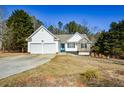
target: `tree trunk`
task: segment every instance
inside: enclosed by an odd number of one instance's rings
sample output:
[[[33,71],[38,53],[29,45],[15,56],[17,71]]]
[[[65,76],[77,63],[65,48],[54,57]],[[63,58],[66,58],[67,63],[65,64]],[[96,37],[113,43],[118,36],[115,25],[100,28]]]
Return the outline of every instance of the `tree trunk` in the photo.
[[[108,59],[111,57],[108,55],[107,58]]]
[[[5,52],[5,48],[3,46],[2,51]]]
[[[22,48],[21,52],[24,53],[24,48]]]

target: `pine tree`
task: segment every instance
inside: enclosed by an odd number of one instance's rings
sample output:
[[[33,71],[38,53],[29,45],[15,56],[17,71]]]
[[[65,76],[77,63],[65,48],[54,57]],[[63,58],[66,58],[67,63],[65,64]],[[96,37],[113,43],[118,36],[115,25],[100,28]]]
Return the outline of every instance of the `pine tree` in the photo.
[[[66,31],[70,34],[75,34],[73,33],[78,32],[82,34],[86,34],[89,35],[90,34],[89,31],[88,27],[84,25],[79,24],[74,21],[71,21],[65,25],[65,27]]]
[[[7,34],[11,35],[11,42],[10,46],[11,45],[10,49],[16,51],[26,51],[27,49],[27,45],[26,38],[32,34],[34,30],[33,28],[33,24],[30,16],[23,10],[16,10],[14,11],[13,11],[11,15],[7,21],[6,23],[7,27],[9,30],[8,29]]]
[[[113,21],[110,25],[110,28],[108,32],[102,32],[99,37],[97,41],[92,49],[93,52],[95,52],[103,54],[107,56],[109,55],[112,56],[124,58],[124,20],[120,21],[118,23],[114,22]]]
[[[62,30],[63,23],[60,21],[59,20],[58,25],[59,31],[63,31]]]
[[[37,17],[33,16],[32,17],[31,16],[32,20],[34,30],[36,30],[42,25],[43,25],[45,24],[41,21],[35,18]]]

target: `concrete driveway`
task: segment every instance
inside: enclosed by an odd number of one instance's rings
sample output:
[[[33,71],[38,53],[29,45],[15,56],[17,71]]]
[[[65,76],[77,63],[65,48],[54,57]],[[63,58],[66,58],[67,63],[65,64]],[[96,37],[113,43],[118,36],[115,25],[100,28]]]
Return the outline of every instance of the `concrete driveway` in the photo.
[[[51,58],[55,57],[55,55],[35,55],[25,54],[23,55],[14,56],[10,57],[6,57],[0,58],[0,79],[7,77],[11,75],[12,75],[28,70],[34,68],[47,62],[50,61]]]

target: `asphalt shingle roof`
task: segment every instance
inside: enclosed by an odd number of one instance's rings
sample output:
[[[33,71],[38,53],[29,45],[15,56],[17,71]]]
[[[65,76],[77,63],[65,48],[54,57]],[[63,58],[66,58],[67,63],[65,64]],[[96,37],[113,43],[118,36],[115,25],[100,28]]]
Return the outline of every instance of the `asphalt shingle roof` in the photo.
[[[64,43],[68,41],[67,40],[71,38],[74,34],[64,34],[60,35],[54,35],[60,39],[60,42]],[[87,36],[86,34],[80,34],[82,38],[83,37],[85,38],[89,41],[90,43],[90,41]],[[83,38],[79,41],[81,42]]]
[[[61,35],[54,35],[60,39],[60,42],[64,43],[70,38],[74,35],[72,34],[65,34]]]

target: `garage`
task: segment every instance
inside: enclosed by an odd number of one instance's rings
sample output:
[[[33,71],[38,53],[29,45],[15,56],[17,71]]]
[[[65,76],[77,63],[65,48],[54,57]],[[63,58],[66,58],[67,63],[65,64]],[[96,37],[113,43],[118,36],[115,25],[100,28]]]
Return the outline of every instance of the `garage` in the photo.
[[[39,43],[31,43],[30,46],[31,44],[30,49],[31,53],[34,54],[55,54],[56,52],[56,44],[54,43],[43,43],[45,44]]]
[[[40,43],[31,43],[30,46],[30,50],[32,54],[42,54],[42,44]]]
[[[45,51],[42,51],[46,54],[52,54],[56,53],[56,44],[54,43],[45,43],[43,46],[43,50]]]
[[[58,41],[59,43],[59,38],[54,35],[43,26],[40,27],[34,32],[26,39],[28,42],[28,53],[35,54],[57,54],[55,53],[59,52],[59,45]]]

